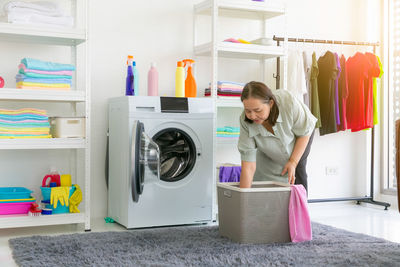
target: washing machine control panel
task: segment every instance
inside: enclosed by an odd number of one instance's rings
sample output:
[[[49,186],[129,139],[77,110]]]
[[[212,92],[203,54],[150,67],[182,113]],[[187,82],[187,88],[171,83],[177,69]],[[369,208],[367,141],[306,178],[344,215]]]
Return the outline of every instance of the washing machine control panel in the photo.
[[[160,101],[161,111],[163,113],[187,113],[189,112],[188,103],[188,99],[183,97],[160,97]]]

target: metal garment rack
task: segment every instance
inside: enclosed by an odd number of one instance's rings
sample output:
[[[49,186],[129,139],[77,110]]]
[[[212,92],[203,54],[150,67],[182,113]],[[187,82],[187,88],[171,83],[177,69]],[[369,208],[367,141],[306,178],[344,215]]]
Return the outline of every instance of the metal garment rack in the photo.
[[[362,202],[377,205],[384,206],[386,211],[391,204],[384,202],[376,201],[373,199],[374,193],[374,153],[375,155],[374,147],[374,143],[375,131],[374,126],[371,130],[371,148],[370,187],[370,196],[360,197],[333,198],[319,199],[312,199],[308,200],[309,203],[324,202],[347,201],[357,201],[357,205]],[[379,42],[374,43],[366,42],[343,41],[331,40],[325,40],[297,38],[286,38],[273,36],[273,40],[277,42],[277,47],[282,42],[286,41],[291,42],[312,43],[323,44],[351,45],[354,46],[368,46],[373,47],[374,55],[376,51],[376,47],[380,45]],[[276,75],[273,76],[276,80],[276,88],[280,88],[280,59],[278,56],[277,60],[277,64]]]

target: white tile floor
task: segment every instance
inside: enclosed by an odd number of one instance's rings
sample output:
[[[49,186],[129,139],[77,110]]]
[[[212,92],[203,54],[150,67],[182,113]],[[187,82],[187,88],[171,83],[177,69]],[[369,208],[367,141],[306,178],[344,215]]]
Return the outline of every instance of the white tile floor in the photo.
[[[400,243],[400,215],[397,210],[392,209],[385,211],[382,207],[378,206],[362,204],[360,206],[353,203],[341,202],[332,202],[330,203],[313,203],[309,205],[311,220],[317,222],[348,230],[354,232],[362,233],[386,239],[391,241]],[[11,266],[16,266],[12,258],[10,249],[8,245],[8,239],[15,237],[37,235],[50,235],[74,233],[83,231],[82,225],[78,226],[74,225],[58,226],[42,227],[26,228],[4,229],[0,229],[0,262],[2,267]],[[107,224],[101,219],[92,221],[92,232],[109,231],[122,231],[125,229],[117,224]]]

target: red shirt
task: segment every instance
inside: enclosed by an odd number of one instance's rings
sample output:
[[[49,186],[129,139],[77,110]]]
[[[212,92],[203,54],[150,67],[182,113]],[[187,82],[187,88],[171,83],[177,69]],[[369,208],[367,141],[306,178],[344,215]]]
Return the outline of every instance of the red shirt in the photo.
[[[346,111],[347,125],[349,129],[352,129],[352,131],[358,131],[364,129],[366,124],[366,120],[365,111],[366,103],[368,99],[368,94],[364,93],[369,91],[367,87],[365,91],[365,85],[364,81],[368,78],[368,72],[371,67],[371,65],[368,59],[364,54],[357,52],[354,56],[349,58],[346,63],[346,67],[348,80],[348,96],[346,106]]]

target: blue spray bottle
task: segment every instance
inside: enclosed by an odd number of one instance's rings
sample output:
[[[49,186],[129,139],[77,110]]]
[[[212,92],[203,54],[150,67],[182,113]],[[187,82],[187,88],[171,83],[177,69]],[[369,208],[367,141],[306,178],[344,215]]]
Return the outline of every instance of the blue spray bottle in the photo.
[[[136,63],[137,62],[133,61],[132,66],[133,70],[134,84],[133,89],[134,87],[133,91],[134,89],[134,94],[135,96],[139,95],[139,75],[136,65]]]
[[[134,93],[134,79],[132,67],[133,57],[134,56],[128,55],[127,65],[127,69],[126,86],[126,90],[125,95],[133,95]]]

